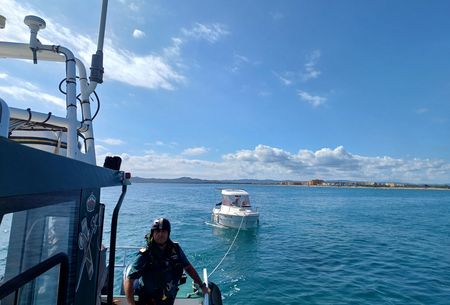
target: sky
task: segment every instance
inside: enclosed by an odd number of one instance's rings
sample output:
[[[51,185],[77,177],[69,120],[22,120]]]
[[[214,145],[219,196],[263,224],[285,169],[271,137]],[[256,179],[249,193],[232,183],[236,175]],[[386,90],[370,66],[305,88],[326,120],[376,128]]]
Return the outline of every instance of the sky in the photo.
[[[251,0],[191,0],[110,0],[105,38],[104,82],[95,89],[101,100],[100,112],[93,122],[98,164],[102,166],[105,155],[119,155],[123,158],[122,169],[140,177],[171,178],[186,176],[205,179],[257,179],[304,180],[315,179],[450,184],[450,1],[291,0],[279,1]],[[0,0],[0,14],[7,18],[5,29],[0,29],[0,41],[26,42],[30,32],[23,22],[24,15],[34,14],[46,20],[47,27],[37,34],[42,43],[62,45],[70,49],[89,67],[91,54],[96,50],[101,2],[92,0],[28,1]],[[65,116],[65,97],[58,91],[58,84],[65,76],[64,66],[58,63],[19,61],[0,59],[0,95],[9,106]]]

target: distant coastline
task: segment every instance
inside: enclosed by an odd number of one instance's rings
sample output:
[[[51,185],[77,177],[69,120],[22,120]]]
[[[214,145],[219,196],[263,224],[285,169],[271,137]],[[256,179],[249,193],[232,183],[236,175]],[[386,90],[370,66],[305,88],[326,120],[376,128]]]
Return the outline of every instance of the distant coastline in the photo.
[[[304,181],[280,180],[272,180],[268,179],[264,180],[254,179],[219,180],[209,180],[187,177],[183,177],[171,179],[153,178],[131,177],[131,183],[165,183],[200,184],[239,184],[262,185],[300,186],[331,187],[360,188],[398,189],[425,189],[450,190],[450,184],[420,184],[391,182],[369,182],[363,181],[329,180],[331,181],[316,179]]]

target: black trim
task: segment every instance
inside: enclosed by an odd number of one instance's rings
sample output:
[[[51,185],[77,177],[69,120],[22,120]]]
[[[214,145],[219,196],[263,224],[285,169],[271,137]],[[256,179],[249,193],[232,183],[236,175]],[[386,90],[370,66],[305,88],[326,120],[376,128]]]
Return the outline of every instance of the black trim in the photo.
[[[23,211],[46,206],[58,204],[69,201],[77,200],[79,197],[79,189],[74,191],[67,192],[47,193],[39,194],[39,196],[34,195],[28,195],[9,197],[0,197],[1,213],[4,214]]]
[[[16,142],[24,144],[28,144],[45,145],[55,147],[60,146],[60,148],[67,149],[67,143],[65,142],[60,142],[57,140],[41,137],[18,136],[17,136],[11,136],[8,138]]]

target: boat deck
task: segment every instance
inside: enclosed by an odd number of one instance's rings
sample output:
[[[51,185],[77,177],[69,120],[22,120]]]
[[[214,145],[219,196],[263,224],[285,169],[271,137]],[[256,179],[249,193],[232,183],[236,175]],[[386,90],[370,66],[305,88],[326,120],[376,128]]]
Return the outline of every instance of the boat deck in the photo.
[[[194,297],[192,298],[176,298],[174,305],[197,305],[202,304],[202,298],[198,297]],[[126,297],[123,295],[118,295],[113,297],[113,304],[118,305],[127,305]],[[102,305],[104,301],[105,305],[106,303],[106,296],[102,296]]]

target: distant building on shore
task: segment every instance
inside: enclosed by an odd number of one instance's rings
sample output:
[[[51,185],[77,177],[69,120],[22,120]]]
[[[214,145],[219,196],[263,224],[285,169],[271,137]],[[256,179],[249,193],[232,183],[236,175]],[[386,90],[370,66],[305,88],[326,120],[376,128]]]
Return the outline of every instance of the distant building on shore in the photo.
[[[307,182],[308,187],[309,186],[313,186],[322,185],[324,184],[324,180],[316,179],[314,179]]]

